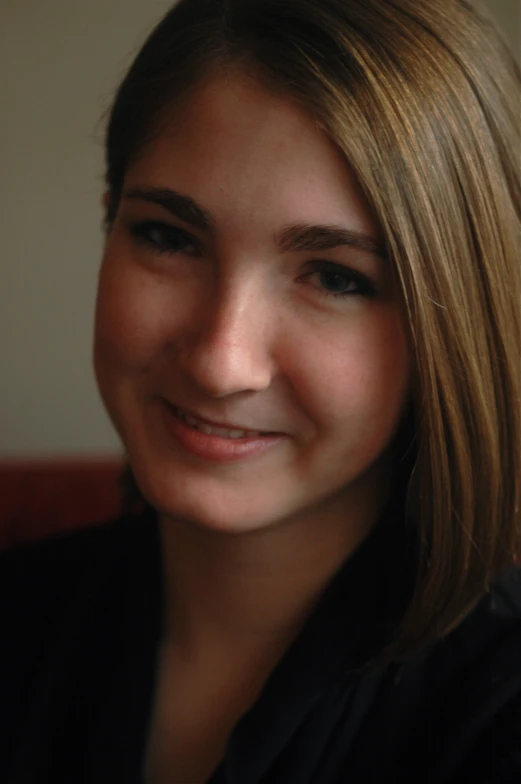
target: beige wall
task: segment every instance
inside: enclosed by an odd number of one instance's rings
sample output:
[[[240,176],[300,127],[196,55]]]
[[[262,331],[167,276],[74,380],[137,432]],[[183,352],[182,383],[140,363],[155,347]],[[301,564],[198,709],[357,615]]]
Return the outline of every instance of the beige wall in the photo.
[[[497,19],[505,33],[507,39],[514,51],[521,55],[521,0],[486,0],[486,5]]]
[[[4,0],[0,3],[0,72],[2,76],[0,139],[0,224],[2,236],[2,256],[0,260],[0,333],[2,341],[2,368],[0,378],[0,455],[112,452],[119,447],[99,401],[92,376],[90,355],[96,277],[101,248],[99,199],[102,191],[102,123],[98,122],[143,35],[168,8],[168,0]],[[521,0],[489,0],[516,51],[520,50],[521,24]]]
[[[119,446],[97,396],[90,361],[96,276],[101,251],[102,125],[98,120],[109,103],[112,92],[145,33],[170,5],[163,0],[0,0],[0,72],[2,76],[0,138],[0,221],[2,240],[0,303],[0,335],[2,341],[0,387],[0,454],[101,452],[114,451]]]

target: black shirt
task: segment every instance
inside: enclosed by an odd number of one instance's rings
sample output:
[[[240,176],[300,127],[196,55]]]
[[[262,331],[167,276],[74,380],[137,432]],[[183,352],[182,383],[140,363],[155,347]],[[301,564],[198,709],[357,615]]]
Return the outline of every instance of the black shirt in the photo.
[[[508,784],[521,781],[521,570],[511,568],[464,621],[445,639],[407,660],[360,675],[355,668],[379,645],[404,605],[411,585],[407,569],[409,545],[403,527],[386,518],[376,528],[331,581],[311,618],[272,674],[253,708],[239,721],[229,741],[225,757],[210,784],[349,784],[414,782],[424,784]],[[0,783],[5,784],[142,784],[142,771],[162,624],[162,568],[157,519],[151,514],[138,518],[128,518],[2,554],[0,561],[1,610],[0,673]]]

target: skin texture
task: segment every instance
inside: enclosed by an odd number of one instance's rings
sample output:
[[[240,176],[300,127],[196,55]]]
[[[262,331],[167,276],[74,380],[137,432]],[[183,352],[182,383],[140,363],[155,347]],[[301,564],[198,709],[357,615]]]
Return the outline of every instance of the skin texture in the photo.
[[[199,89],[177,122],[174,118],[129,169],[124,188],[169,187],[196,200],[212,217],[215,229],[206,232],[172,217],[163,207],[124,197],[108,239],[100,277],[94,362],[100,390],[110,415],[123,440],[141,489],[157,509],[215,530],[245,533],[311,512],[319,520],[332,504],[346,512],[383,481],[381,472],[374,469],[397,427],[409,386],[407,348],[386,262],[377,255],[346,247],[318,252],[285,252],[275,241],[286,226],[302,224],[333,224],[377,237],[377,228],[357,184],[338,153],[312,119],[295,106],[240,78],[221,77]],[[211,420],[284,434],[279,444],[265,454],[229,464],[213,464],[185,452],[165,430],[160,397]],[[320,273],[308,273],[308,265],[316,259],[337,262],[368,276],[376,287],[376,296],[333,297],[321,286]],[[161,254],[137,241],[128,228],[131,220],[163,221],[187,231],[197,242],[178,254]]]
[[[100,277],[96,319],[95,368],[101,395],[126,448],[138,485],[160,515],[164,555],[165,637],[159,654],[155,706],[150,724],[146,770],[150,781],[205,782],[218,763],[235,722],[253,703],[269,675],[300,630],[329,579],[370,530],[385,504],[392,482],[392,461],[387,452],[407,403],[409,383],[409,354],[387,262],[376,254],[345,246],[324,250],[290,250],[279,243],[287,226],[324,224],[364,233],[378,242],[378,230],[360,190],[343,159],[312,118],[290,102],[275,97],[243,75],[218,74],[197,89],[181,112],[178,108],[128,170],[121,205],[108,237]],[[171,435],[164,400],[212,421],[283,434],[265,453],[231,462],[213,462],[192,454]],[[157,204],[128,196],[132,191],[153,188],[172,189],[195,200],[211,217],[211,229],[196,228]],[[149,241],[164,242],[165,229],[147,230],[148,243],[131,228],[148,220],[178,227],[191,236],[178,252],[160,252]],[[351,293],[341,298],[330,294],[332,278],[323,273],[324,263],[335,263],[369,278],[375,293],[366,297],[346,271],[332,281]]]

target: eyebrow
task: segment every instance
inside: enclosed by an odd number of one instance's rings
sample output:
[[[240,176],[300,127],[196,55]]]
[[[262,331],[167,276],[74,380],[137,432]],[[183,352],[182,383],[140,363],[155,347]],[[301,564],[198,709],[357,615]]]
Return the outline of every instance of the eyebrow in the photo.
[[[124,199],[139,200],[155,204],[164,208],[177,218],[184,222],[203,230],[207,230],[212,228],[213,224],[209,214],[204,210],[191,198],[170,189],[160,188],[134,188],[124,193]]]
[[[368,234],[334,225],[321,225],[300,224],[284,227],[278,238],[279,245],[285,252],[319,252],[347,246],[377,256],[384,257],[383,248],[376,238]],[[124,193],[124,199],[145,201],[162,207],[182,221],[205,231],[213,229],[214,223],[209,213],[189,197],[167,188],[133,188]]]
[[[344,246],[351,247],[376,256],[384,256],[382,245],[374,237],[360,232],[333,225],[298,225],[287,227],[283,230],[280,243],[283,249],[287,251],[299,251],[316,252],[328,250]]]

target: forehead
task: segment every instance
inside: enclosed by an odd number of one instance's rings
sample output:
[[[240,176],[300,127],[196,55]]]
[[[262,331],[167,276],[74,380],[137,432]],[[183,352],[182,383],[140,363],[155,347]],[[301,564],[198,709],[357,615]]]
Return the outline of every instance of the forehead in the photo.
[[[126,181],[133,186],[170,187],[187,194],[213,211],[235,210],[239,213],[272,211],[273,216],[285,214],[286,220],[349,222],[355,230],[376,231],[374,218],[360,187],[342,154],[320,127],[317,121],[294,101],[274,94],[250,77],[235,73],[216,73],[197,86],[183,102],[166,113],[155,135],[129,169]]]

